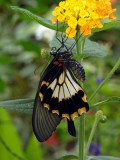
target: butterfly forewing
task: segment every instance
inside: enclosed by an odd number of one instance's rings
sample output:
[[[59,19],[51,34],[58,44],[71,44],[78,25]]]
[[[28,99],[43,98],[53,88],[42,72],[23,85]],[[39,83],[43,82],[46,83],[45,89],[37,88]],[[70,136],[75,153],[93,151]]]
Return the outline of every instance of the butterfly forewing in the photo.
[[[39,84],[38,89],[34,103],[34,107],[33,111],[32,122],[33,130],[37,138],[40,142],[43,142],[49,138],[56,129],[57,125],[59,124],[61,120],[61,116],[57,114],[53,114],[49,109],[47,103],[46,104],[46,108],[44,103],[43,105],[43,100],[44,94],[46,98],[47,102],[50,96],[50,92],[48,91],[46,94],[45,93],[46,90],[48,86],[51,82],[53,78],[55,75],[56,70],[54,65],[52,65],[53,63],[51,62],[47,68],[42,76]],[[43,94],[40,93],[42,92],[39,92],[43,90]]]

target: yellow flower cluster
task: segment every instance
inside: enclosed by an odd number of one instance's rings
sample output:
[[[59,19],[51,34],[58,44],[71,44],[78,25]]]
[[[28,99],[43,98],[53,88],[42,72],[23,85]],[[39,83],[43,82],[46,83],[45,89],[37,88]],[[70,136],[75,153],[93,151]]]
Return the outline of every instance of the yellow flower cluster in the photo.
[[[70,38],[75,37],[76,34],[79,28],[82,35],[87,35],[91,34],[91,30],[94,28],[102,28],[103,26],[102,22],[101,21],[107,18],[114,20],[117,18],[112,13],[116,11],[116,9],[112,9],[111,4],[109,0],[64,0],[66,1],[61,1],[58,6],[54,9],[53,14],[54,18],[53,18],[52,22],[54,25],[57,21],[60,22],[67,24],[66,35],[66,36]]]

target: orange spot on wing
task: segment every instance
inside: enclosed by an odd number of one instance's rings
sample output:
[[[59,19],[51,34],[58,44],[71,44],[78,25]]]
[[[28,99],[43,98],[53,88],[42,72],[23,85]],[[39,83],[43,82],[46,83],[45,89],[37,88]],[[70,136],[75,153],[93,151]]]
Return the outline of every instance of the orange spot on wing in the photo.
[[[44,97],[42,93],[40,91],[39,96],[41,100],[42,101],[43,101],[43,97]]]
[[[73,121],[75,117],[78,117],[78,112],[73,112],[75,113],[71,114],[71,118]]]
[[[57,110],[52,110],[52,113],[55,113],[59,115],[59,111]]]
[[[86,112],[86,108],[84,107],[79,109],[78,108],[78,112],[81,116],[81,114]]]
[[[84,96],[82,98],[83,101],[86,102],[87,102],[85,93]]]
[[[70,120],[70,118],[69,114],[65,114],[67,113],[63,114],[62,113],[62,118],[66,118]]]
[[[45,85],[48,86],[49,84],[49,82],[43,81],[42,80],[41,86]]]
[[[44,107],[48,109],[49,111],[50,107],[49,104],[44,103]]]

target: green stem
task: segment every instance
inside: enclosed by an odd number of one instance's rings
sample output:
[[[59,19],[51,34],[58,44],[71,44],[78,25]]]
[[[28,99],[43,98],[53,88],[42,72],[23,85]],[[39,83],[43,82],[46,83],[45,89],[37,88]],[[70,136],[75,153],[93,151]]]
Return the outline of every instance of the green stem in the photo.
[[[85,154],[86,156],[88,151],[92,140],[95,132],[98,124],[100,121],[100,120],[104,120],[105,118],[105,116],[104,116],[102,111],[100,110],[98,111],[97,111],[95,115],[95,120],[91,131],[86,147]]]
[[[84,149],[85,135],[85,117],[84,113],[80,116],[79,121],[79,131],[78,135],[79,145],[79,151],[78,160],[84,160]],[[82,54],[84,46],[84,41],[81,39],[78,40],[79,36],[80,36],[79,33],[78,33],[76,37],[77,41],[78,39],[77,45],[76,43],[77,52],[79,55]],[[83,84],[80,85],[83,87]]]
[[[98,106],[107,105],[105,104],[112,103],[120,103],[120,97],[114,96],[112,97],[110,97],[105,100],[98,102],[94,104],[91,104],[90,107],[92,109]]]
[[[107,81],[109,78],[110,80],[110,78],[118,67],[119,67],[120,63],[120,57],[112,69],[108,74],[106,77],[98,87],[93,93],[89,99],[88,101],[90,102],[98,92]]]
[[[84,113],[80,116],[79,123],[79,134],[78,137],[79,135],[78,141],[79,139],[79,158],[77,159],[82,160],[84,160],[84,148],[85,134],[85,114]]]

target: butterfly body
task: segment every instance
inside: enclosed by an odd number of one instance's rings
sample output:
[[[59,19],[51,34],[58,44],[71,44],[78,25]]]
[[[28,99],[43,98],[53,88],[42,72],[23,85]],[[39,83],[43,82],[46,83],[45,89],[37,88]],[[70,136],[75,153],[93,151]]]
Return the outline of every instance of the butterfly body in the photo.
[[[51,63],[49,64],[41,78],[38,88],[34,105],[33,118],[33,129],[35,133],[35,134],[39,141],[44,141],[50,137],[51,135],[55,130],[58,124],[60,123],[61,119],[65,118],[67,119],[68,127],[68,131],[72,136],[76,136],[76,131],[74,125],[74,121],[73,123],[74,118],[79,116],[83,113],[88,111],[89,107],[86,98],[86,96],[82,88],[78,82],[76,78],[77,78],[83,81],[85,80],[85,73],[83,68],[79,63],[72,59],[72,54],[68,53],[68,51],[61,52],[60,50],[54,50],[56,51],[51,51],[51,55],[54,57]]]
[[[74,60],[71,60],[69,63],[69,65],[74,74],[77,79],[82,81],[83,83],[85,80],[85,73],[84,69],[81,64]]]

